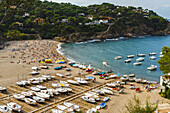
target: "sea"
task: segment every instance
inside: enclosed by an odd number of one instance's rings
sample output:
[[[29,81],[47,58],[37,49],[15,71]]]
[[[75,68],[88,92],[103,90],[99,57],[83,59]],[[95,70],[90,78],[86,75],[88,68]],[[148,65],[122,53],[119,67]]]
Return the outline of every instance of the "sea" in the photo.
[[[112,70],[114,74],[118,74],[122,75],[127,74],[125,75],[134,74],[138,76],[138,77],[147,79],[148,80],[158,81],[159,82],[161,74],[162,76],[163,74],[161,70],[160,72],[159,65],[157,62],[160,58],[159,57],[160,53],[162,50],[163,46],[167,46],[170,47],[170,35],[165,35],[167,36],[146,36],[136,37],[126,38],[122,37],[115,39],[97,40],[90,40],[85,42],[75,43],[71,43],[63,44],[59,45],[59,47],[58,51],[67,58],[72,61],[75,61],[79,63],[89,65],[87,64],[91,63],[92,67],[102,70],[107,71],[111,69]],[[144,61],[143,60],[142,65],[138,66],[134,66],[133,63],[136,62],[137,56],[138,53],[146,54]],[[128,55],[135,55],[134,59],[133,57],[131,63],[124,63],[124,60],[126,60]],[[156,65],[158,66],[157,70],[153,71],[148,71],[147,68],[148,67],[152,65]],[[156,60],[150,60],[149,52],[150,53],[152,52],[156,52]],[[122,59],[118,60],[113,59],[117,56],[122,56]],[[108,63],[108,66],[103,66],[102,62],[105,61]]]

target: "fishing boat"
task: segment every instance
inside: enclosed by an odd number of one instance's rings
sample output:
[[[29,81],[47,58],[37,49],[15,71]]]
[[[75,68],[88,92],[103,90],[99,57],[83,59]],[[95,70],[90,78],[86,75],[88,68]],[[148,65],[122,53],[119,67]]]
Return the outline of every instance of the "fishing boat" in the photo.
[[[0,87],[0,92],[5,93],[6,92],[6,88],[1,86]]]
[[[41,89],[36,87],[31,87],[30,89],[33,91],[39,92]]]
[[[45,102],[45,99],[37,96],[33,96],[33,98],[36,102],[41,103]]]
[[[107,102],[110,98],[111,97],[105,97],[103,100],[103,102]]]
[[[150,58],[151,60],[155,60],[157,58],[155,56],[151,56]]]
[[[152,71],[157,69],[157,66],[155,65],[152,65],[146,69]]]
[[[102,108],[106,107],[106,103],[101,103],[100,106]]]
[[[50,95],[43,93],[39,92],[35,92],[35,95],[42,98],[47,99],[51,98],[50,97]]]
[[[75,85],[79,85],[80,84],[76,81],[72,80],[68,80],[67,79],[68,83]]]
[[[142,62],[136,62],[134,63],[133,64],[133,65],[138,66],[138,65],[142,65]]]
[[[35,66],[31,68],[33,69],[31,70],[39,70],[39,68]]]
[[[145,57],[145,54],[137,54],[138,57]]]
[[[7,106],[14,111],[21,112],[21,106],[13,102],[9,102],[11,103],[7,103]]]
[[[139,58],[135,60],[138,62],[144,61],[144,58]]]
[[[59,73],[56,73],[56,75],[62,78],[65,76]]]
[[[127,59],[123,61],[126,63],[130,63],[131,61],[131,59]]]
[[[28,104],[32,105],[36,105],[36,101],[30,98],[24,98],[24,101]]]
[[[116,60],[122,59],[122,56],[119,56],[115,57],[115,61]]]
[[[134,55],[128,55],[127,58],[134,58]]]
[[[151,56],[152,55],[157,55],[155,54],[157,53],[153,52],[148,54]]]
[[[37,71],[33,71],[28,74],[32,75],[36,75],[40,73]]]
[[[82,99],[86,101],[86,102],[95,103],[96,102],[95,99],[88,96],[82,96]]]
[[[13,97],[18,100],[22,100],[26,97],[24,95],[20,94],[13,94]]]
[[[50,67],[46,66],[39,66],[39,68],[44,69],[48,69]]]
[[[131,82],[135,82],[135,78],[134,77],[130,77],[129,80]]]
[[[104,88],[100,89],[106,93],[106,94],[110,94],[113,95],[113,92]]]
[[[106,86],[112,87],[116,87],[115,83],[106,83]]]
[[[0,112],[5,113],[11,113],[12,109],[5,105],[0,105]]]

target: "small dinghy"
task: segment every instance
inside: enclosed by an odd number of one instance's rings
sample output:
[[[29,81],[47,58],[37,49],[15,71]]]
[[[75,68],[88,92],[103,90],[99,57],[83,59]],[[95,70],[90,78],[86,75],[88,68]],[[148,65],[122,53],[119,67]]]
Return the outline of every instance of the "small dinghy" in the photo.
[[[134,55],[128,55],[127,58],[134,58]]]
[[[65,76],[59,73],[56,73],[56,75],[62,78]]]
[[[144,61],[144,58],[139,58],[135,60],[138,62]]]
[[[82,96],[82,99],[86,101],[86,102],[95,103],[96,102],[95,99],[88,96]]]
[[[133,64],[133,65],[138,66],[138,65],[142,65],[142,62],[136,62],[134,63]]]
[[[6,92],[6,88],[1,86],[0,87],[0,92],[5,93]]]
[[[68,83],[75,85],[79,85],[80,84],[76,81],[72,80],[68,80],[67,79]]]
[[[151,56],[152,55],[157,55],[155,54],[157,53],[153,52],[148,54]]]
[[[103,100],[103,102],[107,102],[110,98],[111,97],[105,97]]]
[[[137,54],[138,57],[145,57],[145,54]]]
[[[106,66],[108,65],[106,61],[103,61],[103,65]]]
[[[115,61],[116,60],[122,59],[122,56],[119,56],[115,57]]]
[[[141,89],[140,88],[136,88],[136,92],[138,92],[139,93]]]
[[[50,67],[46,66],[39,66],[39,68],[44,69],[48,69]]]
[[[152,65],[146,69],[152,71],[157,69],[157,66],[155,65]]]
[[[14,111],[21,112],[21,106],[13,102],[11,102],[7,104],[8,107]]]
[[[100,106],[101,108],[105,108],[106,107],[106,103],[101,103]]]
[[[32,75],[36,75],[40,73],[37,71],[33,71],[28,74]]]
[[[5,105],[0,105],[0,112],[5,113],[11,113],[12,109]]]
[[[31,87],[30,89],[33,91],[40,92],[38,91],[42,90],[36,87]]]
[[[30,98],[24,98],[24,101],[28,104],[32,105],[36,105],[36,101]]]
[[[45,102],[45,99],[37,96],[33,96],[33,98],[36,102],[41,103]]]
[[[123,61],[126,63],[130,63],[131,61],[131,59],[127,59]]]
[[[151,56],[150,58],[151,60],[155,60],[157,58],[155,56]]]
[[[24,95],[20,94],[13,94],[13,97],[19,100],[23,100],[25,97]]]
[[[71,71],[71,69],[70,68],[66,68],[66,71]]]
[[[35,66],[31,68],[33,69],[31,70],[39,70],[39,68]]]
[[[58,70],[62,69],[62,66],[58,67],[53,68],[56,70]]]

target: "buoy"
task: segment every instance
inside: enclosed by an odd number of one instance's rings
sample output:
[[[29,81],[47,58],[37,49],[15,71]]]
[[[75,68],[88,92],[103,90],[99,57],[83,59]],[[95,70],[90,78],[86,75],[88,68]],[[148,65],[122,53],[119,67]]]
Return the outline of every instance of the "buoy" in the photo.
[[[143,62],[143,64],[144,64],[144,63]]]

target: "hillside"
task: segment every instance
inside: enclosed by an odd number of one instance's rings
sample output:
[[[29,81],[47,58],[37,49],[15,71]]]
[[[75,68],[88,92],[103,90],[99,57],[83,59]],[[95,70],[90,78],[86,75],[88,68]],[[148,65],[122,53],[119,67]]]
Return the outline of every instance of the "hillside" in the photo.
[[[115,38],[123,36],[126,37],[146,35],[163,35],[168,32],[164,30],[167,28],[168,21],[161,17],[151,10],[145,9],[141,7],[136,8],[131,6],[127,7],[121,6],[115,6],[114,4],[104,3],[100,5],[90,5],[86,7],[82,7],[68,3],[59,3],[44,1],[38,7],[34,6],[30,7],[27,11],[17,13],[17,14],[9,16],[3,25],[0,29],[2,29],[0,32],[2,38],[10,40],[23,39],[34,39],[37,37],[33,34],[39,34],[42,39],[52,39],[54,38],[61,41],[70,42],[85,41],[85,40],[98,38],[99,39],[111,38]],[[3,12],[0,11],[0,20],[3,16]]]

